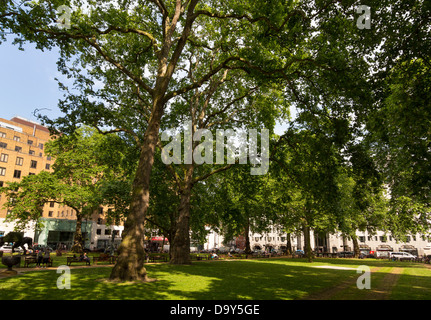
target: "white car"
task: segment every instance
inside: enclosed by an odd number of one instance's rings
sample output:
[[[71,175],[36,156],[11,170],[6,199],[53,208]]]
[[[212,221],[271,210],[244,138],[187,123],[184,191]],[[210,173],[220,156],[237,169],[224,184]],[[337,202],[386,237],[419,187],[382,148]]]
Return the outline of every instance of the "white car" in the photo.
[[[12,246],[10,245],[4,245],[0,248],[0,252],[1,251],[5,253],[11,253],[12,251]],[[14,252],[18,252],[22,253],[23,251],[24,250],[20,247],[16,247],[15,249],[14,247]]]
[[[403,260],[412,259],[416,259],[417,257],[409,253],[405,252],[391,252],[390,254],[390,258],[393,259]]]
[[[11,253],[12,251],[12,246],[8,245],[4,245],[0,248],[0,252],[1,251],[5,253]]]

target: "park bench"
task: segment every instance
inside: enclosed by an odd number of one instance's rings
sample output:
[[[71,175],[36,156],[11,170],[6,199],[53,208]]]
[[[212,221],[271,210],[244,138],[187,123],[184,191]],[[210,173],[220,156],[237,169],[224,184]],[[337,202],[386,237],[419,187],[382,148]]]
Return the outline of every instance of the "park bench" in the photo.
[[[105,255],[101,255],[98,257],[94,256],[93,258],[93,262],[96,266],[98,261],[108,261],[110,265],[111,264],[114,264],[117,258],[116,256]]]
[[[30,264],[37,263],[37,257],[35,256],[25,256],[24,259],[24,267],[30,267]],[[53,259],[51,258],[50,258],[47,264],[48,267],[52,267],[53,263]],[[43,259],[41,263],[42,265],[43,263]]]
[[[168,261],[168,257],[165,255],[151,255],[153,256],[149,256],[149,260],[154,263],[155,262],[157,261],[162,262],[166,262]]]
[[[71,266],[72,263],[77,262],[83,262],[87,265],[90,265],[90,261],[88,260],[81,260],[80,258],[76,257],[67,257],[67,266]]]

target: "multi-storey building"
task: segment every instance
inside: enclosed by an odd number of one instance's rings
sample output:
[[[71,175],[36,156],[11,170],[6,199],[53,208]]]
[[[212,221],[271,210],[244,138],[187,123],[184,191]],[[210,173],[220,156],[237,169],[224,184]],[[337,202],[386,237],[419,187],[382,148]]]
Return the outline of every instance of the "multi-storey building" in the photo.
[[[370,234],[366,232],[357,231],[356,233],[360,250],[364,252],[371,252],[378,257],[385,257],[390,250],[395,252],[402,251],[412,252],[412,253],[420,256],[427,255],[431,255],[431,237],[418,234],[407,236],[404,242],[398,241],[389,234],[382,231],[378,231],[374,234]],[[352,251],[354,247],[353,242],[350,238],[344,237],[339,233],[329,234],[318,234],[311,231],[311,247],[314,252],[336,253]],[[260,250],[264,251],[281,250],[285,250],[287,246],[287,234],[279,231],[275,228],[271,228],[270,232],[262,233],[250,233],[249,236],[251,250]],[[206,243],[203,245],[203,249],[208,250],[217,249],[223,247],[235,247],[241,249],[245,249],[245,244],[244,237],[239,237],[228,244],[225,243],[223,236],[212,231],[208,234]],[[300,250],[304,250],[305,241],[302,233],[290,234],[290,243],[293,251]]]
[[[10,120],[0,118],[0,187],[8,182],[19,181],[25,176],[39,173],[44,170],[51,171],[54,160],[45,154],[45,144],[52,139],[49,130],[38,123],[19,117],[15,117]],[[48,245],[54,248],[61,246],[70,247],[73,242],[73,237],[76,227],[76,213],[74,209],[51,201],[44,206],[41,219],[44,226],[41,230],[35,230],[34,224],[30,224],[28,228],[23,231],[25,236],[31,237],[36,244]],[[82,231],[86,240],[85,246],[91,249],[108,247],[113,241],[117,246],[121,240],[122,226],[106,226],[105,213],[106,208],[100,207],[91,218],[82,222]],[[4,236],[9,232],[14,230],[15,225],[13,222],[5,223],[7,211],[4,206],[7,200],[5,195],[0,195],[0,236]]]

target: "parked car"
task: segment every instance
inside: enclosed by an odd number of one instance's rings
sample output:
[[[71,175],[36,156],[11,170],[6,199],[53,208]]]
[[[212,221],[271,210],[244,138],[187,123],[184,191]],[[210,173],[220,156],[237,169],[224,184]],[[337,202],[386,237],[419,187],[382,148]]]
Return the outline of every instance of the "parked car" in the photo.
[[[224,247],[220,247],[219,249],[218,247],[218,253],[224,254],[229,252],[229,248]]]
[[[352,258],[354,256],[354,252],[348,251],[342,251],[344,252],[339,252],[338,255],[338,257],[343,258],[341,257],[348,258]]]
[[[12,246],[8,245],[4,245],[0,248],[0,252],[1,251],[5,253],[11,253],[12,251]]]
[[[390,252],[389,254],[389,258],[395,260],[409,260],[416,259],[417,257],[407,252]]]
[[[1,251],[5,253],[11,253],[12,251],[12,246],[10,245],[4,245],[0,248],[0,252]],[[19,253],[23,252],[23,249],[19,247],[15,248],[14,247],[14,252],[21,252]]]
[[[306,253],[302,250],[297,250],[292,254],[295,256],[303,257],[305,254]]]
[[[36,245],[32,247],[35,252],[36,250],[41,251],[46,251],[51,252],[55,251],[50,247],[45,245]]]

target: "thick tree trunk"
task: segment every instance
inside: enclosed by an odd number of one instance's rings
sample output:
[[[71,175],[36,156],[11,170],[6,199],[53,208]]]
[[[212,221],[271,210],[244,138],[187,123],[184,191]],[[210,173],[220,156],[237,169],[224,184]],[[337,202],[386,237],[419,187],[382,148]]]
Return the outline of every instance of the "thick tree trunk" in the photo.
[[[76,216],[76,227],[74,237],[74,241],[71,251],[75,253],[82,253],[83,251],[83,247],[82,224],[82,215],[79,213],[77,213]]]
[[[180,202],[178,210],[178,218],[176,224],[176,230],[171,248],[170,261],[171,264],[191,264],[190,255],[190,205],[193,175],[194,165],[188,165],[185,179],[184,186],[181,191]]]
[[[149,205],[150,183],[150,177],[154,159],[155,148],[157,143],[161,117],[163,113],[163,105],[161,101],[153,110],[141,149],[140,157],[132,189],[132,197],[129,214],[126,221],[121,244],[119,248],[119,255],[116,264],[111,272],[110,279],[124,281],[148,281],[147,273],[144,266],[145,258],[144,242],[145,234],[145,219],[147,210]]]

